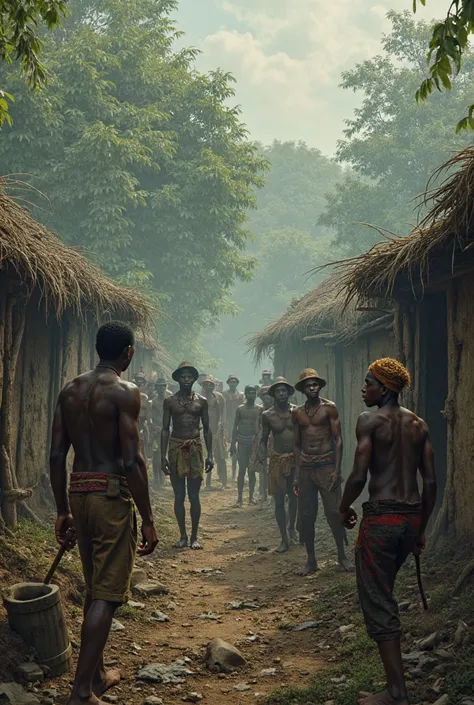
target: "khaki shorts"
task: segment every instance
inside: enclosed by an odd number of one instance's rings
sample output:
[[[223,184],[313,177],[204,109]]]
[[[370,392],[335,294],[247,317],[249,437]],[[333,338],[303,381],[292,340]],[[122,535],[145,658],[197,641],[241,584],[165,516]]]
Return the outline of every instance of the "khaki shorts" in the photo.
[[[70,502],[87,589],[93,600],[99,599],[117,603],[124,603],[128,600],[137,544],[137,524],[134,506],[132,500],[121,496],[113,498],[108,497],[103,493],[84,492],[70,495]]]

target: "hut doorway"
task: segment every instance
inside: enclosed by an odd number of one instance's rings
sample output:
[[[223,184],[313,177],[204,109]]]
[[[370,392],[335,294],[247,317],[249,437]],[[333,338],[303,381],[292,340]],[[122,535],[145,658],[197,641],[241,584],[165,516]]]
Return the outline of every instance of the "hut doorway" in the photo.
[[[425,366],[425,403],[423,412],[430,431],[430,438],[434,449],[436,473],[438,484],[438,497],[436,511],[441,505],[446,484],[447,464],[447,424],[444,412],[446,399],[448,395],[448,356],[447,333],[447,304],[445,291],[440,291],[426,296],[423,307],[422,315],[424,319],[424,360],[419,361]]]

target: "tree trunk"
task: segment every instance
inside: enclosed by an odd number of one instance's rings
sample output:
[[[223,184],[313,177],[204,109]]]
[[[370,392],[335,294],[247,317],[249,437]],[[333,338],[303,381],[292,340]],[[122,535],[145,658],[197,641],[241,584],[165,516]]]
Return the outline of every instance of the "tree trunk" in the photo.
[[[23,301],[19,295],[14,293],[9,293],[6,302],[3,330],[4,334],[2,402],[0,416],[0,475],[2,486],[2,510],[7,526],[14,528],[17,522],[17,504],[18,496],[15,491],[18,487],[14,463],[16,455],[13,445],[12,414],[15,375],[26,319],[26,309]]]

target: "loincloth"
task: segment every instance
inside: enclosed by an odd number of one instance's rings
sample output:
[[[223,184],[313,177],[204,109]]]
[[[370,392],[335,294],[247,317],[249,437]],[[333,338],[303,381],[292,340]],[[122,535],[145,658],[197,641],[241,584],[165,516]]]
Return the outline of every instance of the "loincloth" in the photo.
[[[131,575],[134,563],[137,543],[137,525],[134,507],[125,477],[118,475],[109,475],[98,473],[72,473],[70,481],[69,497],[80,555],[87,589],[93,600],[99,599],[115,603],[122,603],[127,601],[130,589]]]
[[[393,595],[393,589],[398,571],[412,552],[420,530],[421,520],[421,503],[412,504],[396,500],[381,500],[363,503],[363,516],[356,545],[356,567],[359,598],[369,636],[378,642],[396,639],[401,637],[401,628],[398,611],[398,605]]]
[[[302,480],[307,479],[311,480],[319,489],[330,490],[332,482],[332,478],[334,471],[335,455],[333,451],[318,455],[310,455],[303,453],[300,454],[300,476]]]
[[[288,491],[289,482],[293,479],[295,467],[293,452],[289,453],[280,453],[272,452],[269,459],[268,472],[268,491],[269,495],[286,494]]]
[[[204,464],[203,447],[200,437],[186,440],[170,437],[168,455],[171,474],[181,478],[202,479],[204,476]]]

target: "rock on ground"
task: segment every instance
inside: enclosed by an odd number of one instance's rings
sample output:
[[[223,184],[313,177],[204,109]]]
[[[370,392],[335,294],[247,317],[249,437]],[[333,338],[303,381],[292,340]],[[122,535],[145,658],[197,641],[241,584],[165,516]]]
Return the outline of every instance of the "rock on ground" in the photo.
[[[236,669],[246,665],[246,660],[239,650],[234,646],[219,638],[215,638],[210,641],[206,649],[205,658],[206,665],[209,670],[215,672],[230,673]]]
[[[131,583],[132,587],[136,586],[137,584],[144,583],[148,582],[148,577],[146,571],[141,568],[135,567],[132,572]]]
[[[147,665],[140,670],[138,674],[138,678],[145,681],[166,684],[180,684],[185,682],[184,676],[189,675],[193,675],[193,671],[188,668],[185,661],[177,658],[172,664],[152,663]]]
[[[40,682],[44,680],[44,673],[40,666],[34,662],[26,662],[18,665],[15,672],[15,676],[20,682],[29,683]]]
[[[40,705],[40,702],[36,696],[32,693],[25,691],[23,687],[16,683],[0,683],[0,701],[3,702],[5,697],[7,703],[11,705]]]
[[[144,597],[156,595],[165,595],[169,593],[169,589],[165,586],[159,582],[147,581],[148,582],[139,583],[132,587],[132,593]]]
[[[143,705],[163,705],[163,701],[161,698],[154,696],[149,696],[143,703]]]

